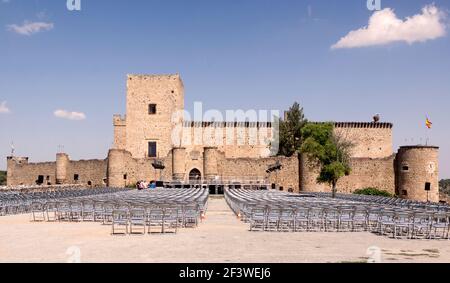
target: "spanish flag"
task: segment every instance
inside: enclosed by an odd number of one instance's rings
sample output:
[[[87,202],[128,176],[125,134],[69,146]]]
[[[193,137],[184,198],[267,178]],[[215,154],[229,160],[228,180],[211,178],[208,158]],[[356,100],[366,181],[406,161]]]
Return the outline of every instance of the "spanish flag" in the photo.
[[[433,124],[429,119],[427,116],[426,121],[426,125],[428,129],[431,129]]]

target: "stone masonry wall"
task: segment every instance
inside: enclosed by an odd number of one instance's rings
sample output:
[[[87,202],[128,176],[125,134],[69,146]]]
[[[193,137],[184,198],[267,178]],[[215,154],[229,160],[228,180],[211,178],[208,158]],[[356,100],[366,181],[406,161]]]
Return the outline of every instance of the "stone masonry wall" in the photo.
[[[202,123],[186,122],[183,128],[182,137],[182,147],[186,148],[188,152],[194,151],[196,146],[206,147],[211,146],[219,148],[217,150],[224,152],[227,158],[264,158],[270,155],[269,143],[273,137],[273,131],[269,123],[251,123],[247,125],[244,123],[218,123],[207,126]]]
[[[172,154],[170,153],[167,157],[162,160],[166,166],[166,170],[155,170],[152,165],[153,160],[148,158],[136,159],[132,157],[130,153],[124,150],[110,150],[108,157],[108,186],[115,187],[124,187],[137,184],[136,183],[141,180],[148,181],[155,180],[172,181]]]
[[[395,173],[394,162],[395,156],[393,155],[386,158],[373,159],[367,158],[353,158],[351,161],[351,166],[352,170],[351,174],[340,179],[337,185],[337,189],[339,193],[352,193],[356,190],[365,188],[372,187],[387,191],[392,194],[395,194]],[[326,184],[317,184],[317,179],[319,170],[315,167],[302,155],[301,162],[301,191],[308,192],[331,192],[331,187]]]
[[[356,158],[383,158],[391,156],[393,153],[392,124],[386,123],[335,123],[335,133],[354,143],[354,146],[352,156]]]
[[[270,183],[275,183],[283,187],[286,192],[291,188],[295,192],[299,192],[299,159],[295,156],[290,158],[282,157],[276,157],[255,159],[251,158],[232,158],[234,159],[222,158],[219,162],[219,176],[225,179],[232,178],[235,176],[239,179],[239,177],[247,177],[256,180],[263,180],[267,179]],[[282,164],[282,169],[277,173],[268,174],[266,171],[270,165],[274,164],[278,161]]]
[[[44,176],[44,184],[56,184],[56,162],[32,163],[24,162],[20,164],[13,160],[8,160],[7,177],[7,186],[30,185],[36,185],[39,175]]]
[[[90,181],[93,186],[105,186],[106,184],[105,180],[107,179],[107,160],[81,160],[79,161],[70,161],[67,170],[67,183],[72,184],[88,184]],[[80,179],[78,181],[74,180],[74,176],[76,173]]]
[[[8,177],[7,184],[8,186],[29,185],[35,185],[40,175],[44,177],[44,181],[43,185],[56,185],[56,162],[31,163],[25,162],[19,162],[12,160],[8,160]],[[102,186],[106,185],[103,181],[106,176],[107,170],[106,168],[107,160],[83,160],[81,161],[69,161],[67,168],[67,175],[65,184],[88,184],[89,180],[95,186]],[[75,173],[79,175],[79,180],[75,182],[74,177]]]

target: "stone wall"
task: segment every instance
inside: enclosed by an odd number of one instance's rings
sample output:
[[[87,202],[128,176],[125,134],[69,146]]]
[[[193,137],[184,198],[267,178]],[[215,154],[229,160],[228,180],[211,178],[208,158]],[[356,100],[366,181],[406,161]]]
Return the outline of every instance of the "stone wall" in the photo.
[[[12,157],[8,157],[7,164],[7,186],[32,185],[36,185],[38,180],[39,176],[44,176],[44,185],[51,184],[56,184],[56,162],[32,163],[28,163],[28,159],[18,158]]]
[[[219,159],[218,166],[219,164],[219,176],[224,179],[231,179],[236,178],[237,181],[241,178],[247,178],[251,180],[260,180],[262,181],[267,180],[271,183],[275,183],[283,187],[285,191],[291,189],[295,192],[299,192],[299,158],[295,156],[290,158],[284,157],[258,158],[260,159],[246,158],[232,158],[234,159],[225,158]],[[282,169],[277,173],[268,174],[266,171],[268,167],[276,163],[278,161],[282,164]]]
[[[354,143],[354,146],[352,156],[356,158],[383,158],[391,156],[394,152],[393,151],[392,124],[388,123],[335,123],[335,133]]]
[[[374,159],[366,158],[352,158],[351,163],[352,170],[351,174],[340,179],[337,185],[337,189],[339,193],[352,193],[356,190],[365,188],[372,187],[387,191],[392,194],[395,194],[395,172],[394,163],[395,155],[389,156],[391,157]],[[331,192],[331,187],[326,184],[317,184],[317,179],[319,171],[316,166],[315,168],[303,155],[301,161],[301,191],[308,192]]]
[[[182,147],[186,148],[189,153],[197,146],[206,147],[217,147],[219,151],[224,152],[227,158],[254,158],[269,157],[270,153],[269,144],[273,137],[273,131],[271,123],[247,123],[243,122],[231,123],[188,122],[184,122],[182,133]]]
[[[139,159],[133,158],[130,152],[123,150],[110,150],[108,156],[107,172],[108,176],[107,184],[111,187],[117,187],[119,188],[133,185],[142,180],[147,181],[155,180],[172,181],[172,154],[170,153],[167,157],[162,160],[166,166],[166,169],[162,170],[155,170],[152,165],[154,161],[153,159],[145,158]]]
[[[107,160],[81,160],[79,161],[70,161],[67,170],[67,174],[66,183],[73,184],[90,184],[94,186],[105,186],[107,177]],[[78,182],[74,179],[76,173],[78,176]]]
[[[44,180],[43,185],[56,185],[56,173],[57,169],[56,162],[28,163],[28,159],[12,157],[8,157],[8,175],[7,186],[32,185],[36,185],[39,176],[43,176]],[[63,171],[65,172],[66,176],[63,184],[80,184],[87,185],[89,181],[94,186],[104,186],[106,182],[102,181],[106,178],[107,171],[106,166],[108,161],[104,160],[92,160],[70,161],[67,162],[67,166]],[[74,174],[78,174],[79,179],[78,181],[74,180]]]

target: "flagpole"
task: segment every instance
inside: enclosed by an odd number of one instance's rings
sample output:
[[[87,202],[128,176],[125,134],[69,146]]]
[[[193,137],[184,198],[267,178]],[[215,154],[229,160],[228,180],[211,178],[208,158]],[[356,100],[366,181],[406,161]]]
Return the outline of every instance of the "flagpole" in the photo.
[[[432,123],[429,119],[427,115],[426,117],[426,121],[427,131],[428,129],[426,136],[427,136],[426,141],[426,146],[428,146],[429,138],[430,140],[429,132],[431,131],[432,127]]]

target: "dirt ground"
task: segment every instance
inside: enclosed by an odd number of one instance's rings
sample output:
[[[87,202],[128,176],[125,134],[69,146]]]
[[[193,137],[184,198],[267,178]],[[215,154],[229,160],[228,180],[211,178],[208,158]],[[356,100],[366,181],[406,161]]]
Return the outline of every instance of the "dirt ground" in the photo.
[[[0,262],[93,262],[196,263],[286,263],[367,262],[368,260],[378,262],[450,262],[450,241],[442,240],[395,240],[365,232],[357,233],[332,233],[248,232],[249,225],[238,221],[223,199],[210,199],[207,218],[197,229],[180,229],[177,234],[153,235],[111,236],[111,227],[96,223],[32,223],[29,215],[0,217]]]

